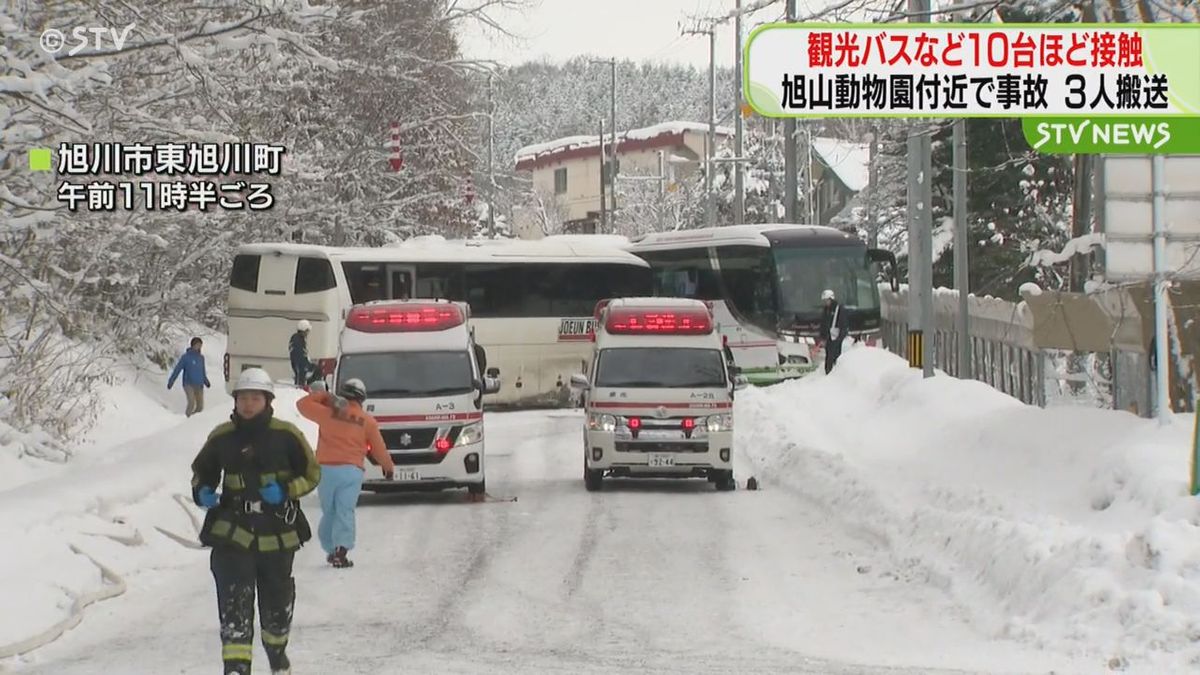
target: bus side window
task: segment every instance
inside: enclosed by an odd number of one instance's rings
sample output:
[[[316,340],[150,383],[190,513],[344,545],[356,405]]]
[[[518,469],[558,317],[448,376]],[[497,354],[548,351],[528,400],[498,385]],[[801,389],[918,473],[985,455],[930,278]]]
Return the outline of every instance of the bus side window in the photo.
[[[297,261],[293,292],[295,294],[315,293],[330,290],[336,288],[336,281],[334,277],[332,266],[329,260],[321,258],[299,257]]]
[[[411,299],[411,290],[412,286],[410,272],[403,270],[391,270],[391,300],[407,300]]]
[[[423,263],[417,265],[414,298],[446,299],[456,301],[466,300],[463,290],[463,278],[462,265],[447,263]]]
[[[655,272],[655,292],[661,296],[684,297],[705,300],[721,300],[721,293],[716,273],[710,262],[707,248],[683,250],[646,252],[638,255],[650,263]]]
[[[344,262],[343,269],[353,305],[371,301],[387,299],[385,286],[386,278],[381,265],[364,263]]]
[[[241,254],[234,257],[230,278],[230,287],[237,289],[256,293],[258,290],[261,256],[256,254]]]

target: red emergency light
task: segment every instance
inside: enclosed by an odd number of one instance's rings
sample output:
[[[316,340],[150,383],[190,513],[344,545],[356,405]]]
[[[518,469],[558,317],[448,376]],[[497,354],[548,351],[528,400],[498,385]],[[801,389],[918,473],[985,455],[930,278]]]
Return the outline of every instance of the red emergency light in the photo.
[[[354,307],[350,312],[346,321],[347,327],[363,332],[374,333],[434,331],[446,329],[465,324],[466,318],[460,307],[454,304],[406,303]]]
[[[609,333],[617,334],[684,335],[701,335],[710,334],[714,327],[708,310],[682,308],[678,309],[638,309],[618,307],[609,311],[604,329]]]

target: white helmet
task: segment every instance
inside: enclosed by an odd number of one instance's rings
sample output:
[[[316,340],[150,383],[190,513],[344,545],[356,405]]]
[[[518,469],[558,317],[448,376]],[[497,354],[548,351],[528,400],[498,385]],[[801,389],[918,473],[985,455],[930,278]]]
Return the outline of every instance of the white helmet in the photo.
[[[264,392],[273,396],[274,394],[274,387],[273,382],[269,374],[263,368],[249,368],[244,370],[240,373],[233,390],[234,395],[240,391],[246,391],[255,390]]]
[[[345,381],[339,389],[339,394],[345,398],[359,401],[360,403],[366,400],[367,392],[365,385],[361,379],[356,378],[352,378]]]
[[[822,292],[821,297],[822,301],[835,299],[835,295],[833,291],[829,289],[827,289]]]
[[[297,330],[303,332],[307,332],[311,330],[311,325],[309,321],[303,319],[298,321],[297,326]]]

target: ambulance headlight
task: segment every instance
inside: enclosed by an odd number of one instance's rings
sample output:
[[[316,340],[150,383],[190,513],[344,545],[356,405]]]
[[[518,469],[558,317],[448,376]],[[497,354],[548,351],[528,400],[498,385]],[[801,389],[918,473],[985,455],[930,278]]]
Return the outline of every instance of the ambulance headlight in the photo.
[[[606,414],[588,414],[587,423],[588,430],[611,432],[615,430],[617,421],[615,416]]]
[[[483,440],[483,434],[484,430],[482,422],[477,422],[471,424],[465,425],[462,429],[456,441],[456,446],[464,446],[478,443]]]
[[[714,415],[710,416],[705,419],[705,427],[707,431],[711,433],[715,432],[732,431],[733,425],[733,414],[722,414],[720,415]]]

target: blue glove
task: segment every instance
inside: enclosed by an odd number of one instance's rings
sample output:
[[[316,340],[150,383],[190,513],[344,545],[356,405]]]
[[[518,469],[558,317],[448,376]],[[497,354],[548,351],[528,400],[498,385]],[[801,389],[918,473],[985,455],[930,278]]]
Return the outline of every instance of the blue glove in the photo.
[[[260,491],[260,495],[263,500],[269,504],[274,505],[281,504],[284,500],[284,492],[282,487],[277,482],[273,481],[263,487]]]
[[[198,496],[200,504],[204,509],[210,509],[216,507],[219,502],[218,496],[212,487],[202,486],[198,492]]]

